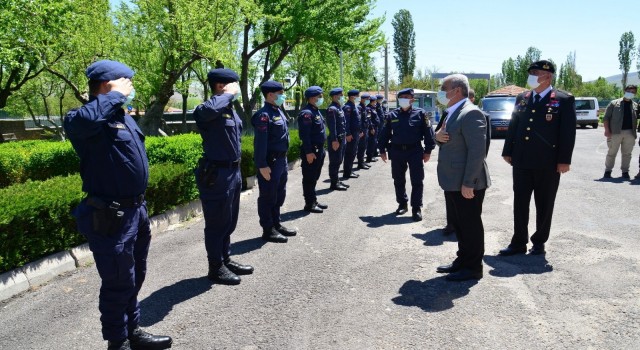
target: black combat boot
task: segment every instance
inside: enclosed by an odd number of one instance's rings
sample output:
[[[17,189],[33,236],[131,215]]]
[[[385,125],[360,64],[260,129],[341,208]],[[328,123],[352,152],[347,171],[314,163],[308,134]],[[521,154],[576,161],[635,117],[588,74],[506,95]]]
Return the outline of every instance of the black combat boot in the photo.
[[[108,344],[108,349],[106,350],[131,350],[130,343],[128,339],[124,339],[126,340],[116,341],[109,341]]]
[[[286,243],[288,240],[288,238],[282,235],[275,227],[270,227],[272,228],[263,228],[263,231],[262,238],[267,241],[277,243]]]
[[[129,332],[129,336],[130,346],[132,350],[158,350],[171,348],[172,342],[172,338],[168,336],[160,336],[154,335],[144,331],[140,327],[136,327],[136,328]]]
[[[291,229],[287,228],[286,227],[279,224],[276,224],[274,227],[278,232],[285,236],[295,236],[297,235],[297,231],[295,229]]]
[[[244,265],[232,260],[228,258],[224,260],[224,264],[226,265],[229,270],[237,275],[248,275],[253,273],[254,272],[254,268],[252,266],[248,265]]]
[[[240,284],[241,280],[238,276],[234,273],[222,262],[209,262],[209,272],[207,277],[212,281],[220,284],[227,285],[235,285]]]

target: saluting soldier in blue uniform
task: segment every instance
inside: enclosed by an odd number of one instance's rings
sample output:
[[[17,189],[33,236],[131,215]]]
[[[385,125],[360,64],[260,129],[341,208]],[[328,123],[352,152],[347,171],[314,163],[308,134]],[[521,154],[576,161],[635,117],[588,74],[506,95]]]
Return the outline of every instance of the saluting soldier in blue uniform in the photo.
[[[254,142],[254,162],[259,171],[258,176],[259,196],[257,201],[260,224],[263,229],[262,238],[268,241],[279,243],[284,243],[288,241],[287,236],[294,236],[298,233],[281,225],[280,209],[284,203],[286,195],[286,187],[288,176],[288,168],[287,153],[289,145],[289,134],[286,116],[282,112],[279,107],[285,102],[284,88],[281,83],[274,81],[267,81],[260,86],[265,102],[264,106],[253,115],[252,122],[255,131]]]
[[[508,255],[521,254],[527,252],[529,211],[530,200],[533,192],[536,208],[536,231],[531,237],[532,247],[529,254],[545,254],[545,244],[549,237],[555,199],[561,175],[569,171],[575,142],[576,124],[575,98],[569,93],[554,89],[551,85],[555,68],[553,64],[545,59],[531,64],[528,69],[529,75],[528,84],[533,90],[518,95],[503,148],[502,156],[513,168],[514,214],[514,232],[511,242],[507,248],[500,250],[500,255]]]
[[[116,61],[103,60],[94,63],[87,68],[86,75],[89,80],[89,102],[80,108],[70,111],[64,119],[65,131],[80,159],[80,173],[83,183],[82,187],[87,196],[74,211],[79,231],[87,238],[102,282],[99,299],[103,338],[108,341],[108,349],[163,349],[171,347],[172,339],[167,336],[154,336],[139,328],[140,308],[137,296],[145,279],[147,258],[151,237],[150,226],[144,194],[148,184],[148,160],[144,143],[144,135],[132,117],[125,113],[123,107],[131,102],[135,94],[131,81],[134,73],[128,66]]]
[[[359,141],[363,134],[361,130],[361,117],[357,103],[359,103],[359,89],[348,90],[348,100],[345,104],[342,109],[344,113],[346,122],[346,145],[342,179],[346,180],[350,178],[356,178],[360,176],[353,172],[353,165],[357,155]]]
[[[193,116],[203,140],[202,144],[204,153],[195,172],[197,185],[199,190],[205,221],[205,244],[209,265],[208,279],[221,284],[233,285],[241,283],[240,275],[252,274],[253,267],[240,264],[230,259],[230,236],[235,229],[238,221],[240,194],[242,185],[240,170],[242,121],[233,109],[232,103],[239,92],[238,75],[230,69],[219,68],[212,70],[207,74],[213,97],[196,107]]]
[[[368,163],[378,161],[375,157],[376,153],[378,150],[378,132],[379,126],[382,122],[378,114],[377,107],[377,99],[376,95],[371,95],[369,99],[370,103],[367,107],[368,112],[370,116],[369,135],[367,149],[367,155],[366,162]]]
[[[395,213],[400,216],[408,211],[407,204],[408,200],[405,187],[406,183],[406,172],[409,168],[412,189],[411,194],[412,217],[414,221],[422,220],[421,208],[423,204],[423,191],[424,169],[423,162],[426,163],[430,158],[431,152],[435,147],[434,133],[429,119],[423,109],[413,107],[414,95],[413,89],[408,88],[398,92],[398,101],[399,107],[388,114],[381,134],[379,147],[382,160],[386,162],[388,149],[397,202],[399,206]],[[424,149],[422,143],[424,139]]]
[[[343,88],[334,88],[329,92],[332,101],[326,112],[327,116],[326,121],[329,132],[328,138],[329,170],[329,174],[331,183],[330,190],[346,191],[348,186],[341,182],[339,178],[339,170],[340,166],[343,162],[344,158],[346,142],[346,125],[345,116],[342,110],[343,96]]]
[[[365,156],[368,146],[369,135],[370,131],[369,130],[371,123],[371,116],[367,107],[369,103],[370,99],[370,95],[367,93],[362,94],[360,103],[358,107],[360,115],[361,124],[360,127],[361,135],[358,145],[357,155],[358,165],[357,169],[361,170],[370,168],[370,166],[365,163]]]
[[[317,86],[311,86],[305,92],[305,97],[307,100],[307,105],[303,107],[298,116],[299,136],[302,143],[300,153],[301,159],[303,194],[305,201],[304,211],[318,213],[322,213],[328,206],[318,203],[315,188],[321,173],[322,167],[324,163],[325,153],[324,145],[326,140],[325,125],[325,121],[318,108],[323,102],[323,90]]]

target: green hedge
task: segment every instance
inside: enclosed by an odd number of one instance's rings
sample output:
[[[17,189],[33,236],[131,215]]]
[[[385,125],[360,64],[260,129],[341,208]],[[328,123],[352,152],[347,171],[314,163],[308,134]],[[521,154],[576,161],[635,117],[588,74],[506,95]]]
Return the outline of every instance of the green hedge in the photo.
[[[85,241],[83,236],[77,232],[75,220],[71,215],[71,211],[84,196],[79,175],[56,177],[43,181],[31,181],[0,189],[0,273],[9,270],[47,255],[67,249]],[[150,167],[150,173],[147,200],[150,215],[155,215],[180,204],[185,203],[198,197],[191,168],[185,164],[158,164]]]

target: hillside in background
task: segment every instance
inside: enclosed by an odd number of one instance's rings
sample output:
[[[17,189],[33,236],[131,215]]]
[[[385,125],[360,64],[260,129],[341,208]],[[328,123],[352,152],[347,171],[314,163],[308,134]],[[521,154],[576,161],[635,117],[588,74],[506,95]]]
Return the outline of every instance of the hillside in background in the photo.
[[[627,84],[629,84],[640,85],[640,79],[638,75],[638,74],[637,70],[636,72],[629,72],[627,78]],[[616,84],[617,86],[621,86],[622,74],[612,76],[604,78],[607,82]]]

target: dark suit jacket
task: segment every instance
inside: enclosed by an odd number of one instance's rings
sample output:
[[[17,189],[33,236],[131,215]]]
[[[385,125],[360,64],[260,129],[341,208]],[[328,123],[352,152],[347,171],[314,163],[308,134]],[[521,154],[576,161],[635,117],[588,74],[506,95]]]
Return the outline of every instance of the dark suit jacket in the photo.
[[[555,169],[558,164],[570,164],[576,136],[576,122],[575,99],[572,95],[560,90],[553,89],[536,105],[531,102],[534,92],[529,91],[518,95],[505,140],[502,156],[510,156],[512,166],[525,169]]]
[[[487,124],[485,114],[468,100],[463,105],[459,107],[449,116],[446,126],[446,130],[450,137],[448,142],[439,144],[438,163],[437,170],[439,184],[444,191],[460,191],[462,185],[479,190],[488,188],[491,184],[488,168],[485,160],[486,156],[486,132]]]

